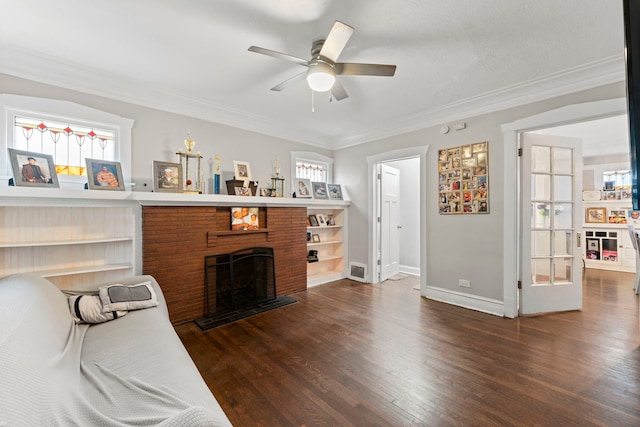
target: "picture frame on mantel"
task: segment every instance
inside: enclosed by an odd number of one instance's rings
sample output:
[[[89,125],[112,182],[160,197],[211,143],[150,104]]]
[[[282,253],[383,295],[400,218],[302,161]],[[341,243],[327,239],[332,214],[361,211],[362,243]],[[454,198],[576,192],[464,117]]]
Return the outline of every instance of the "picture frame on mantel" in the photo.
[[[14,185],[20,186],[59,188],[59,184],[54,161],[52,155],[9,148],[8,150],[13,173]]]
[[[183,192],[182,166],[180,163],[157,161],[153,161],[154,187],[154,192]]]
[[[125,189],[121,166],[120,162],[109,161],[85,158],[86,163],[88,184],[89,189],[94,190],[105,190],[124,191]]]

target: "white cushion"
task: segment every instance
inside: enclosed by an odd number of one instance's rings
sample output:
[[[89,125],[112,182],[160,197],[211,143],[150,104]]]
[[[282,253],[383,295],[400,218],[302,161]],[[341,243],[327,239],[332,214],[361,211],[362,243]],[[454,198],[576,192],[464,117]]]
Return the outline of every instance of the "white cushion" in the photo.
[[[127,311],[119,311],[103,312],[103,308],[99,298],[97,295],[77,295],[75,296],[71,296],[68,301],[71,314],[76,323],[87,323],[94,324],[116,319],[127,314]]]

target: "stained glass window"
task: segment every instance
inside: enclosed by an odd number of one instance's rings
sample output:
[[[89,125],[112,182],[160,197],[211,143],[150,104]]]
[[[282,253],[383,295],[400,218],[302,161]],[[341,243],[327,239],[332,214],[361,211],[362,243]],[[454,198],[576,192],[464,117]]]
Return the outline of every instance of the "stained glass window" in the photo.
[[[302,161],[298,160],[296,163],[296,178],[306,178],[312,181],[327,182],[327,164],[315,162],[306,161]]]
[[[92,158],[113,161],[117,161],[116,138],[113,130],[91,128],[73,123],[69,123],[24,116],[14,116],[14,148],[22,150],[48,154],[52,155],[56,166],[56,173],[60,175],[79,176],[86,175],[86,170],[85,158]]]

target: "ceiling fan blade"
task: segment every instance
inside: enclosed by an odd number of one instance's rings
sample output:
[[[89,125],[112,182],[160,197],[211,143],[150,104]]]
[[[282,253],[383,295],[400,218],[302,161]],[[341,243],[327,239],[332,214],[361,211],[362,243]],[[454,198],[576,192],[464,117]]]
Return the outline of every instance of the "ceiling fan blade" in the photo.
[[[304,80],[306,76],[306,71],[305,71],[290,78],[275,86],[270,89],[273,91],[281,91],[301,80]]]
[[[338,101],[339,101],[348,97],[348,95],[343,87],[340,82],[336,79],[332,88],[331,91],[332,96]]]
[[[396,68],[396,65],[375,64],[351,63],[335,63],[335,72],[339,75],[358,75],[381,76],[394,76]]]
[[[354,29],[355,28],[336,20],[319,53],[319,54],[335,63],[342,52],[353,33]]]
[[[257,53],[277,58],[286,60],[292,62],[297,63],[304,66],[308,66],[308,62],[307,60],[290,55],[263,48],[255,46],[252,46],[247,50]]]

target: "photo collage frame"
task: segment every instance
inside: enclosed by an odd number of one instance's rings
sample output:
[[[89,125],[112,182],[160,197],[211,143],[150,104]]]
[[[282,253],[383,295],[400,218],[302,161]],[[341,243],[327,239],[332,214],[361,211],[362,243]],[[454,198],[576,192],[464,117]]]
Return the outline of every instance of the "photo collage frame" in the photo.
[[[489,213],[488,148],[488,141],[438,150],[438,171],[439,177],[438,182],[439,214],[484,214]]]

